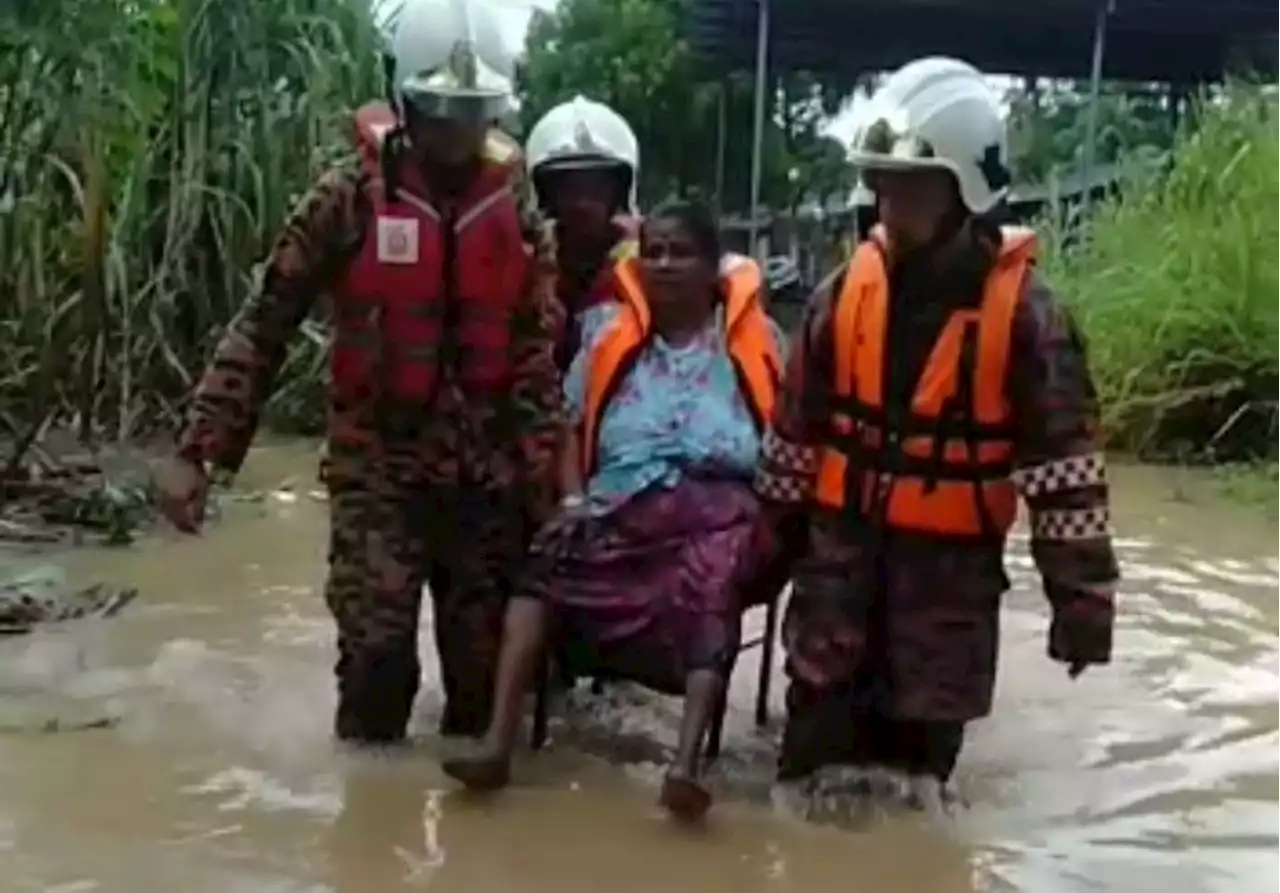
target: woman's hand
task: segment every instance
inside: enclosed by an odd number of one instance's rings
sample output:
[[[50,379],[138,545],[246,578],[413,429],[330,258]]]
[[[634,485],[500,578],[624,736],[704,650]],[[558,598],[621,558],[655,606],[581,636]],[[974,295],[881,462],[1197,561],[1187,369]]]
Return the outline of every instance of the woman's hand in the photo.
[[[562,496],[559,506],[561,512],[572,514],[580,513],[586,509],[587,503],[586,497],[581,491],[567,493]]]
[[[541,526],[535,536],[532,546],[532,550],[545,554],[560,555],[568,551],[575,542],[590,535],[590,514],[588,502],[582,493],[570,493],[562,497],[556,509]]]

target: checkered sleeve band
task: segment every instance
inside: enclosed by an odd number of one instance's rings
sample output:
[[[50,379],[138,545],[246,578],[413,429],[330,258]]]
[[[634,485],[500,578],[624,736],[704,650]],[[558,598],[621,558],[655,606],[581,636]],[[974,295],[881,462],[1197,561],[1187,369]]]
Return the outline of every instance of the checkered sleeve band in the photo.
[[[1015,469],[1010,478],[1024,498],[1031,498],[1042,495],[1080,489],[1106,483],[1105,458],[1100,452],[1052,460],[1038,465]]]
[[[807,501],[811,491],[811,478],[783,472],[777,472],[762,466],[757,472],[754,484],[757,494],[764,500],[776,503],[797,504]]]
[[[1031,512],[1031,526],[1033,539],[1044,541],[1075,541],[1105,538],[1111,536],[1110,514],[1106,507],[1080,509],[1050,509]]]
[[[755,481],[755,489],[762,499],[776,503],[795,504],[806,501],[812,493],[813,479],[817,466],[816,452],[813,448],[788,441],[769,428],[763,439],[760,462]]]
[[[796,475],[811,476],[817,469],[817,455],[815,450],[811,447],[791,442],[781,437],[772,429],[768,429],[765,433],[762,446],[762,456],[764,464],[772,466],[779,471],[789,472]]]

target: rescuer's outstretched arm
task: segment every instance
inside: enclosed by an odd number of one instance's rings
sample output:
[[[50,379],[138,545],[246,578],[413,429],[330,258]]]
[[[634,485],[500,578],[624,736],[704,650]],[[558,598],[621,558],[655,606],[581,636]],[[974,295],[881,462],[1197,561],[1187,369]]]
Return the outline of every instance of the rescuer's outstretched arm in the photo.
[[[360,188],[357,175],[340,169],[324,175],[294,208],[265,261],[259,284],[227,328],[193,394],[186,420],[178,438],[178,454],[183,458],[233,472],[240,468],[254,435],[262,406],[270,393],[273,380],[285,356],[288,343],[316,300],[358,247],[363,230],[358,199]]]
[[[1032,553],[1053,611],[1049,648],[1051,657],[1072,666],[1074,675],[1089,664],[1109,662],[1114,621],[1115,584],[1120,573],[1111,540],[1108,484],[1099,428],[1099,406],[1082,336],[1062,303],[1032,274],[1015,316],[1008,389],[1018,430],[1014,480],[1030,511]]]

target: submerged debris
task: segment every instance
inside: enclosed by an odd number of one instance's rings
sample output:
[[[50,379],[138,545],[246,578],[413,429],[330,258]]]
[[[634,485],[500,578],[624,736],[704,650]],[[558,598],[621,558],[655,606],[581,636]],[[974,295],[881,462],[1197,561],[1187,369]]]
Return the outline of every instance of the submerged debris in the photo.
[[[0,581],[0,733],[47,734],[114,727],[121,719],[108,704],[101,703],[100,691],[89,692],[81,685],[95,672],[95,622],[116,616],[137,598],[137,590],[100,584],[77,588],[67,583],[59,567],[45,566]]]
[[[79,544],[88,536],[106,545],[123,545],[132,542],[137,532],[148,525],[153,517],[149,465],[145,451],[127,446],[93,450],[81,447],[73,440],[51,434],[23,455],[11,455],[0,466],[0,544],[34,547]],[[12,445],[0,445],[0,457],[13,451]]]
[[[0,733],[13,734],[54,734],[59,732],[97,730],[114,728],[120,724],[121,718],[112,715],[81,720],[70,720],[53,717],[38,723],[7,723],[0,720]]]
[[[38,627],[72,620],[113,617],[137,597],[137,589],[97,584],[76,589],[66,587],[56,572],[38,571],[8,580],[0,580],[0,636],[26,634]]]

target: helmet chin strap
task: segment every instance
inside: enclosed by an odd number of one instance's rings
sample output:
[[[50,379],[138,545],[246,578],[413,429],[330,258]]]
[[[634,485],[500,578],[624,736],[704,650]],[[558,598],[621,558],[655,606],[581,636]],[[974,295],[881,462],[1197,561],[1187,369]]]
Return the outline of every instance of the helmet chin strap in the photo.
[[[387,101],[398,122],[403,126],[405,110],[398,91],[395,86],[396,61],[393,55],[389,52],[382,54],[384,85]]]

